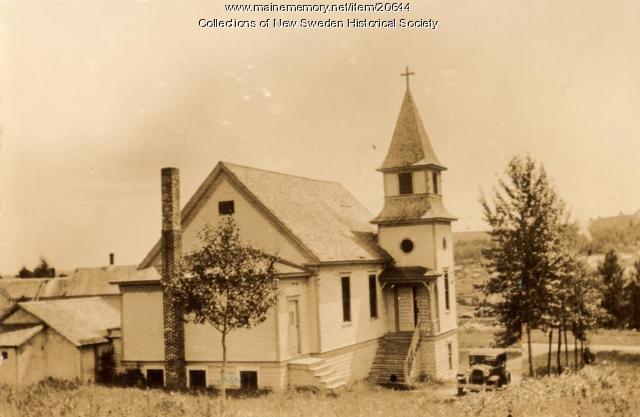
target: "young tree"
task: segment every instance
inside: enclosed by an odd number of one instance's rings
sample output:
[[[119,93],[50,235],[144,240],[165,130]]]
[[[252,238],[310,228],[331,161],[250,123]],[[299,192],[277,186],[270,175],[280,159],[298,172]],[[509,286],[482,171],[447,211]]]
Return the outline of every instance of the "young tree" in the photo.
[[[636,261],[634,264],[634,273],[633,278],[625,288],[626,297],[626,303],[628,307],[628,312],[629,326],[637,330],[640,330],[640,261]]]
[[[227,336],[231,331],[242,328],[250,328],[266,321],[268,310],[277,303],[277,280],[275,266],[276,258],[241,241],[238,228],[232,216],[223,216],[214,230],[210,225],[205,225],[198,235],[203,245],[183,258],[183,276],[169,283],[185,303],[185,321],[199,324],[208,323],[221,334],[222,359],[221,384],[222,400],[226,395],[225,369],[227,362]]]
[[[611,249],[606,254],[603,262],[599,265],[598,270],[603,282],[604,290],[602,306],[610,316],[604,323],[612,327],[622,327],[625,323],[625,314],[623,294],[624,287],[623,274],[623,270],[618,261],[618,257],[615,250]]]
[[[526,329],[530,375],[535,375],[531,345],[531,330],[543,324],[555,283],[566,271],[568,254],[562,238],[566,215],[563,203],[550,183],[543,167],[528,157],[513,157],[508,165],[505,179],[500,180],[491,204],[482,195],[481,202],[486,220],[490,226],[491,245],[484,253],[491,276],[484,286],[485,294],[500,294],[502,300],[493,307],[505,329],[500,336],[499,344],[512,343],[518,339],[522,327]]]

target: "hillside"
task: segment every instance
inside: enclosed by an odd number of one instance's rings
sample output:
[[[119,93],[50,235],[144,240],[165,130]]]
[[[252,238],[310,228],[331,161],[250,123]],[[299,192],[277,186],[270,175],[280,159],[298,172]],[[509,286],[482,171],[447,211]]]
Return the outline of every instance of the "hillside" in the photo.
[[[610,249],[615,249],[618,253],[621,264],[625,269],[630,269],[635,261],[640,259],[640,211],[630,214],[620,214],[616,216],[604,217],[590,220],[587,229],[588,233],[584,232],[575,242],[590,267],[595,268],[604,259],[604,253]],[[454,255],[456,266],[457,299],[462,305],[479,305],[484,299],[483,294],[474,287],[483,283],[488,277],[486,270],[482,266],[482,250],[490,245],[490,235],[485,231],[468,231],[453,233],[454,245]]]

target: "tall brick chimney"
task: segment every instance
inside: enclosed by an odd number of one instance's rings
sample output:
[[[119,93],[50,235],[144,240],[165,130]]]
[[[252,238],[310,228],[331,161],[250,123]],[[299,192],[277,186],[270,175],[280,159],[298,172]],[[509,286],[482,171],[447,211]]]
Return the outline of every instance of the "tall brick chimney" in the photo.
[[[179,170],[175,168],[162,168],[161,173],[162,203],[162,283],[170,282],[181,274],[180,264],[182,253],[182,246],[179,192]],[[186,378],[184,344],[184,333],[183,310],[182,306],[173,292],[163,285],[163,309],[166,386],[170,389],[183,389],[186,385]]]

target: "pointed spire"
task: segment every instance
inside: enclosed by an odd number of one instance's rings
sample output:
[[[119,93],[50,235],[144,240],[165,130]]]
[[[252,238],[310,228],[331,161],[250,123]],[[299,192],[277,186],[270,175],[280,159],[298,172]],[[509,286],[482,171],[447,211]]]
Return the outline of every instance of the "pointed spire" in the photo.
[[[434,165],[444,169],[436,156],[432,147],[409,89],[409,76],[415,74],[407,67],[405,73],[400,75],[407,77],[407,85],[405,94],[387,155],[380,170],[384,170],[415,166],[430,165]]]

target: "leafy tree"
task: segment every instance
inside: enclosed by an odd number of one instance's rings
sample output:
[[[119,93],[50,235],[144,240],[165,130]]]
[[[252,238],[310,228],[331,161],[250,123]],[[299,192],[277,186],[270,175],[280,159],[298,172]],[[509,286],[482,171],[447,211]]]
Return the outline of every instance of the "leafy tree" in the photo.
[[[640,261],[636,261],[634,264],[634,276],[625,289],[626,297],[626,302],[628,309],[629,326],[637,330],[640,330]]]
[[[231,331],[242,328],[250,328],[266,321],[268,310],[277,303],[277,282],[275,266],[276,258],[241,241],[238,228],[232,216],[223,216],[215,230],[209,225],[205,225],[198,235],[202,246],[184,257],[183,265],[184,276],[169,284],[184,301],[186,321],[199,324],[210,323],[221,335],[222,358],[221,385],[222,399],[226,397],[225,386],[225,370],[227,363],[227,336]]]
[[[55,269],[56,268],[50,267],[48,263],[44,257],[40,257],[40,262],[33,272],[33,277],[55,277]]]
[[[42,278],[55,277],[56,273],[56,269],[50,266],[44,257],[41,256],[39,263],[33,271],[30,270],[24,266],[22,268],[16,276],[20,278]]]
[[[618,261],[618,257],[615,250],[611,249],[605,256],[604,260],[598,267],[598,271],[603,280],[604,290],[602,306],[610,316],[604,322],[611,327],[622,327],[625,321],[625,317],[623,293],[624,289],[623,270]]]
[[[503,300],[492,306],[505,330],[499,337],[498,343],[504,345],[514,343],[521,335],[522,328],[526,329],[529,361],[529,373],[535,376],[531,345],[531,330],[544,324],[548,313],[548,301],[551,297],[559,279],[567,274],[568,252],[563,237],[566,214],[563,203],[552,186],[543,167],[528,157],[513,157],[506,170],[506,178],[499,180],[491,205],[483,195],[480,200],[484,210],[485,219],[490,226],[491,245],[484,253],[491,276],[483,288],[485,294],[499,294]]]

